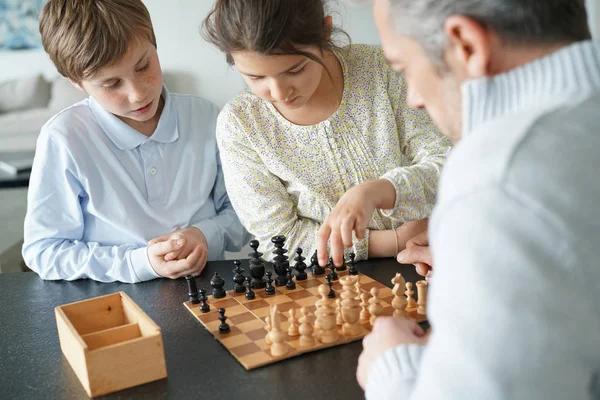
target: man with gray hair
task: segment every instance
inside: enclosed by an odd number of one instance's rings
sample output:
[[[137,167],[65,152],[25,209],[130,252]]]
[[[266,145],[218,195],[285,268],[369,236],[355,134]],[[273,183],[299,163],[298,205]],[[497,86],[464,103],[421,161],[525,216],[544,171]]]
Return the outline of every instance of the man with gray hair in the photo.
[[[597,175],[600,168],[600,43],[591,41],[583,0],[375,0],[374,13],[386,56],[395,69],[406,74],[410,105],[426,109],[438,126],[456,145],[443,171],[437,202],[429,227],[434,269],[428,313],[433,329],[429,336],[413,322],[394,318],[378,318],[372,332],[364,340],[356,377],[370,399],[600,399],[600,235],[600,186]]]

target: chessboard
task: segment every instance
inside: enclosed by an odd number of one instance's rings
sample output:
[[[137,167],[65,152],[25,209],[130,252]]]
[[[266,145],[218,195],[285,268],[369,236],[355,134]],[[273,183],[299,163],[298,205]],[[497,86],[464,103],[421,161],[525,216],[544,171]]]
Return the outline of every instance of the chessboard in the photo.
[[[327,283],[326,274],[314,275],[307,270],[307,280],[295,280],[295,289],[290,290],[283,286],[277,286],[274,294],[266,294],[264,289],[255,289],[255,299],[247,300],[244,293],[237,293],[233,290],[227,291],[225,297],[216,299],[209,295],[206,302],[210,307],[210,311],[202,313],[199,304],[192,304],[188,301],[183,304],[194,316],[231,354],[247,371],[306,353],[361,340],[372,328],[369,319],[361,319],[362,332],[353,336],[346,336],[341,326],[343,322],[338,304],[336,323],[339,336],[333,343],[322,343],[318,338],[318,327],[315,328],[314,341],[313,345],[301,345],[297,332],[291,336],[287,333],[290,325],[290,311],[297,315],[299,310],[304,307],[312,314],[317,310],[316,303],[325,296],[319,295],[319,286]],[[381,315],[390,316],[395,312],[392,303],[395,297],[391,288],[359,272],[357,276],[358,282],[355,286],[356,302],[362,293],[372,293],[373,287],[383,309]],[[270,328],[265,321],[273,312],[272,306],[276,306],[281,331],[285,332],[286,338],[283,343],[285,347],[283,355],[273,356],[266,337]],[[327,290],[333,289],[336,297],[332,302],[343,297],[340,279],[348,275],[347,271],[337,271],[339,277]],[[426,320],[426,316],[417,313],[415,302],[411,301],[413,307],[407,307],[403,317],[419,322]],[[220,322],[218,309],[225,309],[230,330],[224,334],[219,331]],[[413,284],[406,284],[407,289],[411,290]],[[404,294],[404,283],[402,283],[402,294]]]

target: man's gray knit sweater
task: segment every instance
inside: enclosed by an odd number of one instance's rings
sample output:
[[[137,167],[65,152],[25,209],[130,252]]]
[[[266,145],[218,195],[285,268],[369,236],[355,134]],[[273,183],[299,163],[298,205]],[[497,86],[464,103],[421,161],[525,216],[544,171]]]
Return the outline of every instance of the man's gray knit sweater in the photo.
[[[453,150],[443,172],[438,201],[430,225],[430,237],[434,261],[434,274],[429,296],[428,313],[434,331],[427,346],[402,346],[388,351],[376,361],[371,370],[366,393],[368,399],[562,399],[600,399],[600,44],[588,41],[575,44],[502,75],[466,82],[463,86],[463,140]]]

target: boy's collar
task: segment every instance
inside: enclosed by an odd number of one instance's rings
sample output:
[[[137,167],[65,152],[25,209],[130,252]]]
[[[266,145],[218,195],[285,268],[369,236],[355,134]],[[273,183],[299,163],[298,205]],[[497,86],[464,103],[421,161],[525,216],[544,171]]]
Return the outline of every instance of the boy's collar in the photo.
[[[173,107],[169,91],[163,83],[162,97],[164,101],[163,109],[157,126],[153,134],[149,138],[128,125],[113,114],[107,111],[98,104],[94,98],[90,96],[90,106],[93,114],[97,122],[109,138],[122,150],[131,150],[139,146],[148,140],[152,140],[161,143],[171,143],[178,139],[178,130],[177,115],[176,111]]]

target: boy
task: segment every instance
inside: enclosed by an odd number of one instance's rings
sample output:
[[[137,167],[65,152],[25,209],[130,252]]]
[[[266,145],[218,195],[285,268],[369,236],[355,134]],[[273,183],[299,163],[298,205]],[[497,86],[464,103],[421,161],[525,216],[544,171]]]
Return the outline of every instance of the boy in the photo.
[[[171,94],[163,84],[153,28],[148,11],[140,0],[49,0],[40,17],[40,30],[44,47],[60,73],[69,79],[73,85],[89,94],[89,98],[66,109],[51,119],[42,129],[38,142],[30,183],[23,255],[27,265],[44,279],[73,279],[88,278],[100,281],[140,282],[160,277],[176,278],[201,272],[207,261],[222,258],[224,251],[238,251],[246,239],[246,233],[232,207],[226,193],[215,138],[215,127],[218,110],[212,103],[198,97]]]

